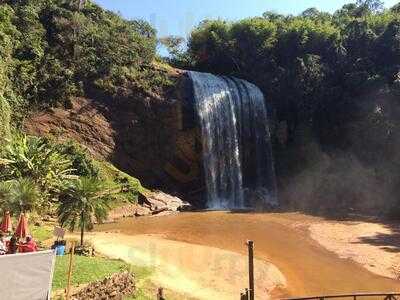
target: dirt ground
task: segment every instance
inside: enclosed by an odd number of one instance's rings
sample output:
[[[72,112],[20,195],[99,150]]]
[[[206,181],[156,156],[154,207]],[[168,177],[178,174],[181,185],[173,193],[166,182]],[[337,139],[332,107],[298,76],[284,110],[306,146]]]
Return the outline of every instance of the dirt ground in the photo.
[[[395,247],[390,251],[378,243],[374,243],[374,238],[378,238],[381,234],[392,235],[397,234],[379,223],[376,228],[373,223],[331,222],[299,214],[265,214],[218,212],[200,212],[161,217],[149,217],[123,220],[119,223],[102,225],[97,230],[115,234],[123,234],[124,236],[116,235],[122,243],[129,239],[125,236],[147,235],[161,235],[164,239],[214,248],[245,255],[247,250],[245,242],[250,239],[255,241],[255,257],[261,261],[268,262],[277,267],[286,279],[286,289],[275,290],[271,297],[301,296],[366,292],[400,291],[400,282],[393,279],[394,275],[390,271],[393,265],[397,264]],[[206,283],[212,291],[225,289],[223,281],[225,271],[221,272],[222,282]],[[199,272],[209,270],[211,265],[197,265]],[[187,264],[180,265],[182,270],[193,263],[189,260]],[[173,251],[168,257],[181,256]],[[379,274],[393,277],[387,279]]]
[[[122,234],[102,233],[96,233],[90,236],[91,242],[97,251],[109,257],[126,261],[133,264],[152,268],[154,272],[150,279],[155,284],[177,292],[190,298],[201,299],[236,299],[248,284],[247,269],[248,257],[233,252],[210,247],[163,239],[161,236],[143,235],[131,236]],[[277,287],[285,287],[286,283],[284,277],[275,266],[259,260],[255,260],[255,270],[257,299],[268,299],[272,291]]]
[[[373,273],[383,276],[395,279],[400,279],[400,238],[396,225],[395,229],[391,226],[377,223],[363,222],[318,222],[309,226],[311,237],[317,241],[325,248],[338,254],[341,258],[345,258],[353,260],[360,264]]]

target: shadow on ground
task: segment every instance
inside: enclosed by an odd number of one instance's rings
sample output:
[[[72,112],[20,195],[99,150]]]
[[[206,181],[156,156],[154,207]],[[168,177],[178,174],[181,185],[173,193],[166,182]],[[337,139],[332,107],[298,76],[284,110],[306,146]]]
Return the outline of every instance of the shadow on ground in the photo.
[[[392,232],[389,234],[379,233],[375,235],[366,237],[361,237],[358,243],[362,244],[366,243],[371,245],[378,246],[382,249],[388,252],[396,253],[400,253],[400,231],[399,224],[384,224],[384,226]]]

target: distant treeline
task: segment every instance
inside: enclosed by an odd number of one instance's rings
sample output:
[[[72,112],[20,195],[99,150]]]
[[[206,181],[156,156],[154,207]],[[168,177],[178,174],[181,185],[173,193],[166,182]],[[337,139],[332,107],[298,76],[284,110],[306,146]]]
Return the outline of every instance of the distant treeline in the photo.
[[[332,14],[311,8],[296,16],[265,12],[262,16],[231,22],[220,20],[204,20],[191,34],[185,51],[180,51],[181,38],[171,37],[162,40],[169,49],[172,55],[169,61],[179,67],[235,76],[246,79],[258,85],[264,92],[271,111],[277,171],[280,179],[281,197],[288,204],[300,207],[327,210],[373,209],[388,212],[399,206],[400,194],[400,4],[385,10],[382,1],[370,0],[359,1],[346,5]]]

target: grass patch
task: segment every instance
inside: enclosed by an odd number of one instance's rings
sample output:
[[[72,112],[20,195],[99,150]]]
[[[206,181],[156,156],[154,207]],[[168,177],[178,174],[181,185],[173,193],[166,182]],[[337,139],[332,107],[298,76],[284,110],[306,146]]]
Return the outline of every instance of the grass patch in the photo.
[[[112,260],[98,257],[94,257],[74,256],[74,264],[72,280],[72,285],[75,286],[101,280],[115,273],[130,269],[129,265],[119,260]],[[63,256],[61,257],[57,257],[53,282],[53,290],[65,289],[67,284],[67,277],[69,261],[69,256]]]
[[[116,208],[131,203],[137,203],[138,193],[145,193],[149,191],[142,186],[139,180],[123,172],[108,162],[104,161],[94,161],[95,165],[99,170],[100,177],[102,181],[108,182],[120,187],[122,189],[121,193],[114,195],[114,200],[111,204],[111,208]]]
[[[137,291],[135,297],[131,296],[124,298],[124,300],[149,300],[154,299],[154,294],[148,290],[149,282],[149,278],[152,273],[150,268],[135,266],[131,266],[120,260],[114,260],[98,257],[92,257],[74,256],[74,267],[72,279],[72,285],[75,286],[101,280],[115,273],[128,270],[134,274]],[[61,257],[57,257],[53,282],[53,289],[54,291],[66,288],[67,280],[67,276],[69,260],[69,256],[65,256]]]
[[[146,295],[145,291],[142,289],[138,289],[135,296],[130,296],[123,299],[124,300],[151,300],[155,299],[154,295],[152,298],[150,295]]]
[[[39,242],[43,242],[52,238],[53,236],[53,226],[43,225],[41,226],[32,226],[30,232],[31,230],[31,235],[33,236],[35,240]]]
[[[134,266],[130,266],[131,273],[132,272],[135,276],[135,281],[137,289],[136,292],[135,297],[131,296],[124,298],[124,300],[151,300],[155,298],[155,294],[152,293],[149,289],[149,285],[151,285],[149,278],[153,272],[151,268],[146,267]]]

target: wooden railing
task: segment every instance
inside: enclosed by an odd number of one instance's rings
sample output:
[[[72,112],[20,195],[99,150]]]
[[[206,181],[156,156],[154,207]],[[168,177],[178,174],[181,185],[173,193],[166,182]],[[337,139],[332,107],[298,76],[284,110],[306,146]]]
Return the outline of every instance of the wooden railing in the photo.
[[[315,300],[336,299],[351,299],[355,300],[359,299],[360,300],[366,298],[366,299],[371,298],[385,300],[400,300],[400,293],[363,293],[365,294],[360,293],[359,294],[355,294],[333,295],[320,296],[312,297],[293,298],[283,299],[286,300]]]

